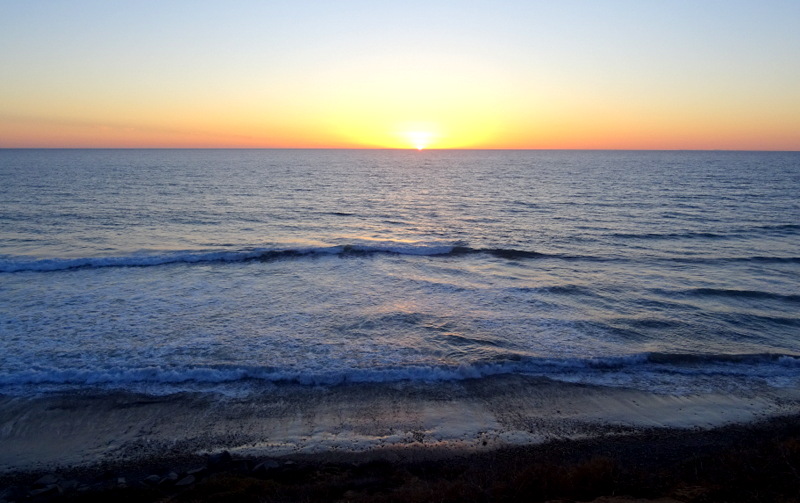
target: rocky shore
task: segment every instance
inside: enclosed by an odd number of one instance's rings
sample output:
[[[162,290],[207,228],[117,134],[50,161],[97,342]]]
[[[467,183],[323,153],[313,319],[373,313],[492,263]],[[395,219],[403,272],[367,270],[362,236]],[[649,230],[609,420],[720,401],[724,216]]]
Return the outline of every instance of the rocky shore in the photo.
[[[351,501],[355,502],[476,501],[593,501],[598,503],[647,501],[668,502],[800,502],[800,417],[793,415],[753,423],[729,425],[711,429],[653,428],[630,433],[575,440],[559,440],[537,445],[509,447],[483,452],[443,451],[420,447],[399,452],[390,449],[381,451],[262,458],[222,452],[204,456],[171,451],[145,460],[46,471],[36,470],[12,472],[0,475],[0,502],[49,501],[82,502],[216,502]]]

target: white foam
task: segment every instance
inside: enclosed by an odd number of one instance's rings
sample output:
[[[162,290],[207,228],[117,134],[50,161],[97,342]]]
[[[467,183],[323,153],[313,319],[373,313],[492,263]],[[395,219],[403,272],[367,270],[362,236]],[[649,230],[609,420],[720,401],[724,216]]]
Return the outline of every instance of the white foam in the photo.
[[[32,386],[49,385],[56,389],[60,386],[93,386],[112,389],[154,389],[161,385],[171,392],[182,389],[202,390],[204,385],[230,384],[234,388],[251,386],[257,382],[270,383],[290,382],[313,386],[328,386],[346,383],[437,382],[459,381],[505,374],[519,374],[543,377],[558,381],[620,387],[631,387],[649,391],[671,393],[690,393],[699,389],[710,392],[756,383],[777,389],[800,385],[800,373],[796,364],[788,367],[782,361],[798,361],[794,356],[768,359],[754,358],[737,363],[716,360],[712,357],[702,365],[653,363],[645,353],[624,357],[581,359],[534,359],[452,366],[406,366],[399,368],[340,369],[333,370],[313,369],[287,369],[279,370],[257,367],[206,367],[174,368],[156,367],[118,369],[44,369],[0,373],[0,388],[25,390]]]

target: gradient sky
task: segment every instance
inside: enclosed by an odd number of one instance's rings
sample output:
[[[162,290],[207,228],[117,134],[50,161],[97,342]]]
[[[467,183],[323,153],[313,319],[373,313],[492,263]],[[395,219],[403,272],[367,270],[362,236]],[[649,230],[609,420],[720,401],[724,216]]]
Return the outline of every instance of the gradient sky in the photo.
[[[756,0],[463,1],[294,0],[288,1],[0,0],[0,147],[338,147],[706,149],[800,150],[800,0]]]

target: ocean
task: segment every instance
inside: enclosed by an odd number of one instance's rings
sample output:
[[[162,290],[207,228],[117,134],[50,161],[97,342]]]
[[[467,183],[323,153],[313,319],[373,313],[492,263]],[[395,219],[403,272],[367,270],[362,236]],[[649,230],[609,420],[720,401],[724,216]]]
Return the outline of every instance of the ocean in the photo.
[[[798,388],[800,373],[800,152],[268,150],[0,150],[0,394],[17,397],[88,390],[119,390],[161,396],[185,392],[247,397],[287,384],[319,388],[349,383],[448,383],[507,375],[531,376],[553,382],[632,389],[674,395]]]

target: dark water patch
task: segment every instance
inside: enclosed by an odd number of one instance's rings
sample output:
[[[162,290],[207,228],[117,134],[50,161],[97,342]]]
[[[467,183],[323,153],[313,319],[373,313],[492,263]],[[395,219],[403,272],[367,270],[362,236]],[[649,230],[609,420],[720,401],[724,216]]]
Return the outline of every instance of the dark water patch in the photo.
[[[460,346],[471,346],[482,347],[487,346],[498,347],[501,345],[494,341],[489,339],[479,338],[474,336],[470,337],[458,332],[441,332],[439,335],[443,340],[449,344]]]
[[[582,296],[595,297],[598,295],[596,291],[588,287],[580,285],[573,285],[568,284],[564,285],[555,285],[538,289],[536,290],[556,295],[577,296]]]
[[[632,304],[638,308],[645,309],[649,311],[672,313],[678,310],[682,311],[689,310],[700,310],[697,306],[683,302],[675,302],[670,300],[646,298],[641,297],[631,299]],[[656,290],[655,293],[662,293],[664,290]]]
[[[788,326],[793,327],[800,327],[800,318],[782,317],[765,317],[764,320],[770,323],[774,323],[780,325]]]
[[[494,224],[502,221],[496,218],[486,217],[467,217],[463,218],[464,223],[477,224]]]
[[[614,233],[610,234],[611,237],[623,239],[648,240],[661,240],[684,239],[729,239],[731,236],[723,234],[710,232],[686,232],[684,233]]]
[[[624,324],[635,328],[650,329],[672,329],[681,325],[678,321],[662,318],[615,318],[613,322]]]
[[[602,258],[594,256],[584,256],[555,253],[545,253],[527,250],[499,248],[475,248],[459,246],[452,249],[447,255],[453,256],[477,254],[484,254],[503,259],[516,261],[521,260],[548,259],[573,260],[606,260]]]
[[[589,334],[593,334],[599,332],[612,335],[619,339],[630,342],[639,342],[647,340],[648,336],[634,327],[629,326],[626,322],[622,323],[618,323],[613,319],[608,320],[578,321],[575,326],[582,332]]]
[[[526,208],[536,209],[541,208],[541,205],[536,203],[524,201],[517,200],[511,202],[512,205],[519,206]]]
[[[703,354],[685,353],[673,353],[653,352],[647,354],[646,361],[650,363],[677,365],[705,365],[714,363],[754,365],[761,364],[772,364],[777,363],[789,367],[800,367],[800,356],[780,353],[731,354],[707,353]]]
[[[670,262],[697,264],[710,264],[743,263],[762,263],[791,264],[800,263],[800,257],[757,256],[752,256],[748,257],[670,257],[662,260]]]
[[[766,225],[755,227],[754,230],[771,231],[784,234],[790,234],[792,235],[797,234],[800,229],[800,224],[777,224],[775,225]]]
[[[754,237],[759,238],[765,235],[775,234],[780,235],[796,235],[800,229],[800,225],[792,224],[779,224],[777,225],[759,225],[710,231],[663,232],[615,232],[610,234],[611,237],[621,239],[648,240],[700,239],[723,240],[728,239]]]
[[[747,258],[739,259],[733,259],[733,260],[749,262],[776,263],[800,263],[800,257],[781,257],[759,256],[755,256]]]
[[[532,251],[509,249],[499,249],[490,249],[478,250],[496,257],[511,260],[515,260],[534,259],[546,257],[549,255]]]
[[[723,319],[736,326],[749,325],[747,326],[758,325],[768,327],[771,325],[778,325],[788,327],[800,327],[800,318],[787,316],[776,316],[760,315],[749,313],[724,313]]]
[[[776,300],[795,303],[800,303],[800,295],[788,294],[781,294],[756,290],[744,290],[717,288],[696,288],[677,292],[684,295],[709,296],[748,299],[759,299]]]

